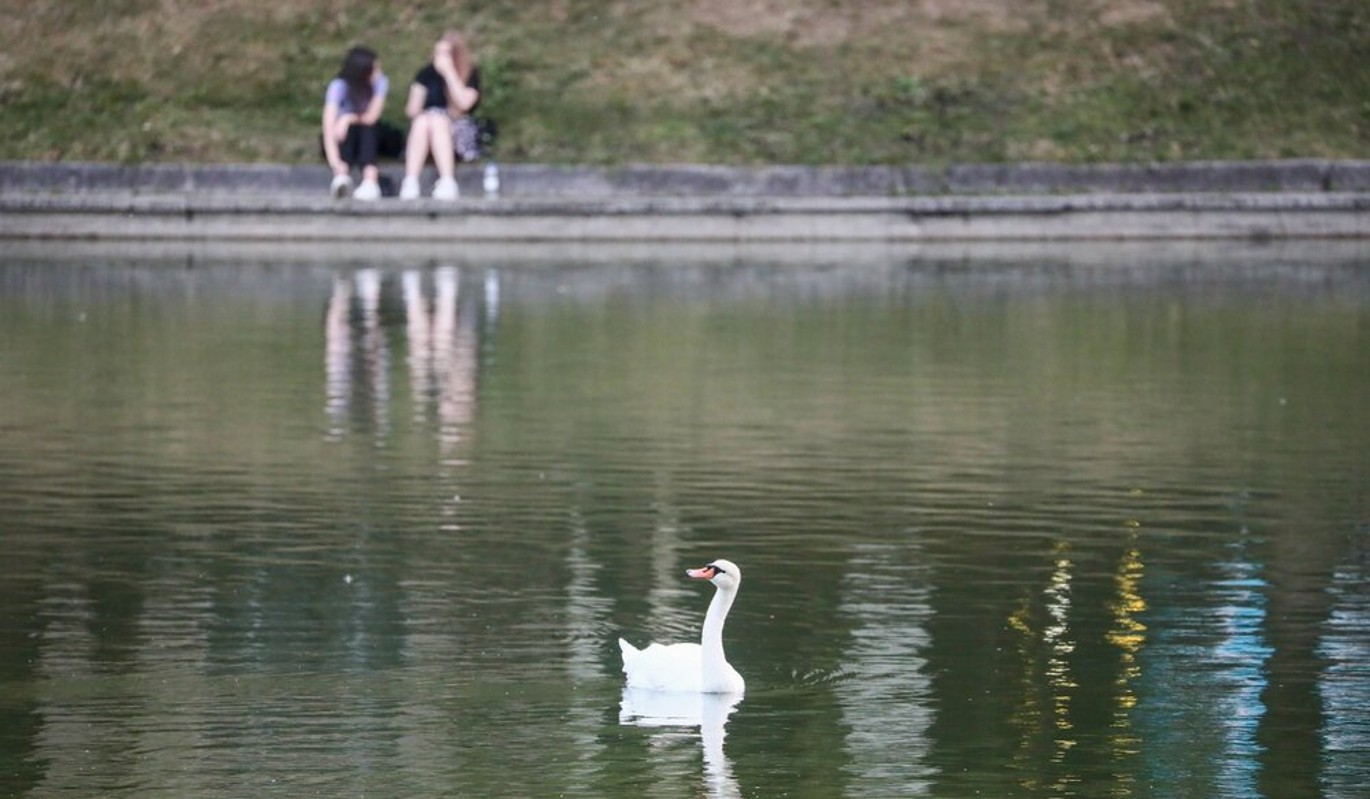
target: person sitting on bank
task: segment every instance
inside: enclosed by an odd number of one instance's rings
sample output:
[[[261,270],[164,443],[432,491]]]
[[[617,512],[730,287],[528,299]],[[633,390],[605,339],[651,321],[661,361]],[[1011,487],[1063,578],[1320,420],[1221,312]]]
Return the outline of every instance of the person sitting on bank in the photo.
[[[406,173],[400,189],[400,199],[417,199],[420,194],[419,175],[431,154],[439,176],[432,193],[433,199],[449,201],[457,199],[459,191],[455,178],[455,159],[473,160],[477,141],[475,126],[469,115],[480,101],[480,79],[479,70],[462,36],[457,31],[449,31],[435,44],[433,60],[416,74],[410,89],[405,111],[411,122],[406,151]]]
[[[326,160],[334,173],[330,192],[336,199],[352,196],[359,200],[375,200],[381,197],[377,160],[380,136],[379,124],[388,89],[388,80],[381,70],[376,53],[364,47],[354,47],[346,54],[339,73],[327,86],[322,116],[323,147]],[[360,167],[362,179],[354,193],[351,171],[355,167]]]

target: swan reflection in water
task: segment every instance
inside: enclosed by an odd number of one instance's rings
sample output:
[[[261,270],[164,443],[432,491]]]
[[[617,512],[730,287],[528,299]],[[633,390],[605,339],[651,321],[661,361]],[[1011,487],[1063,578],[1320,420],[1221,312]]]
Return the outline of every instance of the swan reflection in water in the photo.
[[[680,692],[667,692],[624,686],[619,717],[621,724],[661,730],[656,737],[664,739],[680,738],[683,729],[698,728],[704,763],[704,795],[714,799],[736,799],[741,793],[724,750],[725,727],[728,719],[742,699],[742,694],[707,694]]]

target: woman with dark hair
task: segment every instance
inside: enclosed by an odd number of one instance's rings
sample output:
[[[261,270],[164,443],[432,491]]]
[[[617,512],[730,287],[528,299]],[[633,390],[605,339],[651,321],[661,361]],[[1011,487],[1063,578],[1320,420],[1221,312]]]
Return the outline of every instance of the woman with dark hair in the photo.
[[[330,191],[335,198],[353,196],[359,200],[374,200],[380,198],[379,171],[376,164],[379,144],[379,123],[388,89],[388,80],[381,71],[377,53],[363,47],[354,47],[346,54],[338,75],[329,84],[326,91],[322,117],[323,145],[325,158],[335,174]],[[351,173],[352,166],[361,167],[362,181],[353,193]]]
[[[458,190],[454,175],[456,158],[471,160],[476,157],[475,126],[469,115],[480,101],[480,79],[479,70],[463,37],[457,31],[447,31],[435,45],[433,61],[417,73],[411,85],[406,108],[411,125],[407,142],[405,175],[400,192],[400,199],[417,199],[420,194],[419,175],[431,154],[438,172],[438,178],[432,193],[434,200],[457,200]]]

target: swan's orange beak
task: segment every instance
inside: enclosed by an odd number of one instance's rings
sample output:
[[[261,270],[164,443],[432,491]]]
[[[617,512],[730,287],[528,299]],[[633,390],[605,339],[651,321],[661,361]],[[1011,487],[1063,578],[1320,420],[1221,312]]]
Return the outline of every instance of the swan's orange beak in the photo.
[[[717,574],[717,570],[713,565],[708,566],[696,569],[687,569],[687,576],[694,579],[706,580],[710,580]]]

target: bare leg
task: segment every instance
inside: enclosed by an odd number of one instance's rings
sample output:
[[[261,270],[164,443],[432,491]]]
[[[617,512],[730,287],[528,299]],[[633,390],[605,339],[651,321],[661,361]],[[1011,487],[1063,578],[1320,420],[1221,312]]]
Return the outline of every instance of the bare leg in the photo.
[[[431,143],[435,165],[441,177],[454,177],[455,159],[451,121],[445,114],[440,116],[435,115],[431,127],[432,132]]]
[[[426,113],[421,113],[413,119],[406,145],[406,164],[405,171],[406,177],[418,178],[428,158],[432,142],[431,128],[433,127],[434,115]]]
[[[351,117],[346,117],[338,120],[329,132],[332,147],[324,147],[327,154],[331,149],[331,155],[337,157],[328,159],[334,164],[334,174],[340,176],[350,174],[350,166],[341,155],[341,147],[346,140],[351,123]]]

